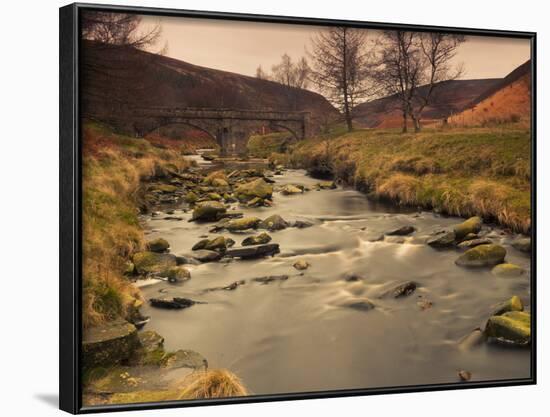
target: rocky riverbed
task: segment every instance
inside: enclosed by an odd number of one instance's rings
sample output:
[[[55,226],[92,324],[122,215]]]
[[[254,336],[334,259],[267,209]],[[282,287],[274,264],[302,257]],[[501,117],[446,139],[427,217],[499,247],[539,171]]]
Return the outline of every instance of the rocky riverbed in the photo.
[[[262,166],[259,160],[247,165],[233,161],[224,165],[205,161],[191,172],[173,173],[147,184],[142,219],[149,243],[147,251],[134,254],[127,272],[141,290],[145,301],[137,324],[164,337],[163,350],[194,352],[212,368],[227,368],[239,375],[252,393],[264,394],[522,378],[529,377],[530,365],[530,295],[530,241],[477,219],[462,219],[372,202],[359,192],[309,177],[304,171]],[[203,365],[193,362],[194,369]]]

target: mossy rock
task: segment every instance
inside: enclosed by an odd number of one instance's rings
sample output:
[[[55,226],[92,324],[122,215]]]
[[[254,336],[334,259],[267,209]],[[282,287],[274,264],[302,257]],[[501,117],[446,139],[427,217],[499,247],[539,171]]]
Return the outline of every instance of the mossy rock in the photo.
[[[134,263],[130,261],[126,261],[124,265],[124,275],[130,276],[135,274],[136,270]]]
[[[273,231],[282,230],[288,227],[290,225],[279,215],[276,214],[269,217],[264,220],[259,224],[259,228]]]
[[[244,218],[236,219],[232,219],[225,223],[223,227],[229,231],[242,231],[250,229],[254,229],[258,227],[258,226],[262,219],[255,217],[246,217]]]
[[[519,238],[512,243],[512,247],[518,250],[526,253],[530,253],[531,251],[531,239],[529,238]]]
[[[522,275],[526,272],[523,268],[517,265],[509,263],[503,263],[495,266],[491,271],[493,275],[504,277],[517,277]]]
[[[227,176],[223,170],[219,170],[210,173],[203,179],[203,183],[210,185],[215,186],[214,182],[217,180],[221,180],[225,182],[226,185],[228,185],[227,182],[228,179]]]
[[[303,193],[303,189],[291,184],[287,184],[281,188],[281,194],[286,195],[290,195],[301,194]]]
[[[506,249],[500,245],[492,244],[484,244],[475,247],[468,250],[455,261],[456,264],[460,266],[471,267],[480,267],[493,266],[504,262],[506,254]]]
[[[207,193],[207,198],[212,201],[221,201],[223,198],[220,194],[211,192],[213,193]]]
[[[108,399],[109,404],[125,404],[148,403],[154,403],[180,399],[180,391],[176,390],[140,390],[140,391],[116,393]]]
[[[512,296],[510,299],[498,304],[493,313],[492,316],[497,316],[512,311],[523,311],[524,307],[521,299],[517,296]]]
[[[168,241],[162,238],[158,238],[147,242],[146,246],[149,251],[154,252],[161,253],[166,251],[169,249],[170,245]]]
[[[482,224],[482,219],[477,216],[471,218],[455,226],[454,230],[457,240],[461,240],[465,238],[470,232],[476,234],[481,230]]]
[[[173,254],[150,252],[151,251],[136,252],[132,258],[137,272],[140,274],[150,274],[159,273],[172,267],[176,267],[176,258]]]
[[[159,273],[159,276],[167,278],[170,283],[181,283],[187,281],[191,278],[191,273],[185,267],[179,266],[174,266],[176,267],[169,268]]]
[[[159,184],[152,186],[149,191],[164,193],[162,194],[167,194],[176,192],[178,189],[178,187],[174,185],[166,184]]]
[[[216,178],[212,180],[211,184],[213,187],[220,188],[228,188],[229,186],[229,182],[228,184],[227,180],[220,178]]]
[[[204,370],[208,368],[208,361],[199,353],[195,351],[191,350],[185,350],[181,349],[174,352],[167,353],[163,361],[162,366],[166,368],[172,369],[179,368],[189,368],[197,370],[201,369]]]
[[[306,261],[302,259],[300,259],[293,264],[293,267],[298,270],[305,270],[309,268],[310,264]]]
[[[242,246],[258,245],[263,244],[269,243],[272,239],[272,237],[268,234],[264,232],[254,236],[250,236],[246,238],[242,241]]]
[[[235,189],[235,195],[238,200],[242,202],[246,202],[256,197],[263,199],[271,199],[273,191],[273,187],[269,184],[262,178],[257,179],[240,185]]]
[[[428,239],[426,243],[430,246],[434,248],[446,248],[453,247],[456,243],[456,236],[454,231],[446,231]]]
[[[197,203],[193,211],[192,220],[209,221],[213,221],[218,220],[219,216],[220,216],[226,212],[226,208],[221,202],[215,201],[206,201],[204,202]]]
[[[262,198],[255,197],[247,203],[246,204],[247,207],[252,207],[250,208],[256,207],[260,207],[265,205],[265,200],[261,199]]]
[[[166,354],[164,347],[164,338],[154,331],[143,331],[138,334],[140,344],[140,348],[136,352],[131,362],[132,365],[148,365],[161,366],[164,362]]]
[[[123,320],[116,320],[105,324],[85,329],[82,343],[83,365],[84,369],[88,369],[98,367],[108,367],[115,366],[123,362],[127,361],[140,346],[137,330],[135,326]]]
[[[518,311],[511,311],[500,315],[491,317],[488,321],[485,329],[485,333],[490,343],[494,343],[515,346],[528,346],[531,342],[531,330],[530,323],[531,317],[529,313]]]
[[[189,191],[185,196],[185,201],[190,204],[192,204],[196,203],[199,199],[199,198],[196,193],[192,192],[194,191]]]
[[[196,243],[192,248],[193,252],[194,251],[205,249],[215,251],[221,251],[221,252],[225,251],[227,247],[231,246],[235,242],[231,239],[225,238],[224,236],[220,236],[213,239],[204,239]]]
[[[320,182],[315,186],[319,189],[336,189],[337,187],[335,182],[333,181],[322,181],[324,182]]]

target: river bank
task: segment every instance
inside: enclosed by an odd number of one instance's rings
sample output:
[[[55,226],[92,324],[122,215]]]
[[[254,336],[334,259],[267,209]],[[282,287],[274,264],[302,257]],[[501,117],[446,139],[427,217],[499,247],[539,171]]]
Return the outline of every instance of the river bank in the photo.
[[[517,232],[529,234],[531,225],[530,162],[531,143],[529,130],[515,127],[494,127],[496,128],[438,129],[427,129],[417,134],[404,134],[392,129],[359,129],[351,133],[346,133],[336,127],[332,132],[295,144],[288,154],[272,154],[272,160],[299,168],[303,168],[315,175],[333,176],[356,188],[369,194],[371,198],[385,199],[401,205],[406,205],[462,217],[481,216],[487,221],[496,222]]]

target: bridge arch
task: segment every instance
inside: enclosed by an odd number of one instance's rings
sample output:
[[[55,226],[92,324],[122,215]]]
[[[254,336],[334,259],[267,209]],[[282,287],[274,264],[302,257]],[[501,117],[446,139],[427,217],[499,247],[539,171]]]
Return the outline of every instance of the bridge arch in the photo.
[[[151,107],[153,108],[136,108],[131,110],[134,118],[134,133],[142,136],[156,129],[172,124],[184,124],[202,131],[215,139],[221,149],[221,153],[225,155],[239,153],[246,153],[246,146],[255,124],[264,123],[287,130],[297,139],[305,139],[308,117],[308,112],[286,112],[267,110],[241,110],[227,109],[191,108]]]

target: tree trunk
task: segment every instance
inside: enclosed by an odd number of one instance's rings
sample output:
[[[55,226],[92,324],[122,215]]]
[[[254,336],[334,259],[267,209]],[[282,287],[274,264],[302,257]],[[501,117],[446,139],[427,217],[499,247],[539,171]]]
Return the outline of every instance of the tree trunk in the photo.
[[[413,123],[414,128],[414,132],[417,133],[421,131],[421,126],[419,117],[415,116],[412,112],[411,115],[411,119]]]
[[[346,104],[345,109],[345,116],[346,124],[348,132],[351,132],[353,129],[352,118],[349,109],[349,105]]]
[[[403,110],[403,122],[402,133],[407,133],[407,116],[408,118],[407,111],[405,110]]]

